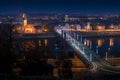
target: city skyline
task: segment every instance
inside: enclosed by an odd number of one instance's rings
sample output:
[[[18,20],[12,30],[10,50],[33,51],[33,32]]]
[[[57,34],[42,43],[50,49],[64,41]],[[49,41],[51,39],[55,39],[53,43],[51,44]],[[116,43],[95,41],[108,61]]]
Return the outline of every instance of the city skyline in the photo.
[[[30,79],[35,80],[39,79],[40,80],[98,80],[120,80],[120,4],[119,6],[120,1],[116,0],[76,0],[18,0],[1,0],[0,9],[0,65],[1,63],[0,70],[0,80],[28,80]]]
[[[110,1],[106,0],[69,0],[71,1],[65,0],[66,1],[62,0],[41,0],[43,1],[39,0],[19,0],[21,1],[13,0],[3,0],[1,1],[0,10],[1,14],[14,13],[28,12],[29,13],[43,13],[41,12],[50,13],[74,13],[89,14],[93,14],[91,15],[96,14],[120,14],[120,4],[119,6],[120,1],[118,0],[108,0]]]

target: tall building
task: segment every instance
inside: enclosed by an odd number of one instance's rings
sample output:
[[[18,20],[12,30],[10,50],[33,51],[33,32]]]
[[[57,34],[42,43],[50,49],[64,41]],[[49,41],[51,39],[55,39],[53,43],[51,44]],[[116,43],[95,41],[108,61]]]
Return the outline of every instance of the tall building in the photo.
[[[23,14],[22,18],[23,16],[23,33],[35,33],[36,29],[35,30],[35,25],[33,24],[28,24],[27,22],[27,18],[25,14]]]
[[[23,25],[24,27],[27,26],[27,18],[25,14],[23,14]]]
[[[69,20],[69,16],[67,15],[65,15],[65,22],[68,22]]]

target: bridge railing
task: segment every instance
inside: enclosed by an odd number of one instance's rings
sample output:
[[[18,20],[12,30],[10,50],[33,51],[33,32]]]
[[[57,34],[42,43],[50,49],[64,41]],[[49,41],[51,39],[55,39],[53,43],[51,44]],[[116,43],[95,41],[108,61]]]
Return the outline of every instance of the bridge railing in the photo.
[[[77,48],[79,48],[80,50],[82,50],[83,53],[87,56],[87,58],[89,58],[90,61],[90,55],[92,55],[92,60],[96,60],[99,61],[103,63],[104,62],[105,63],[106,61],[101,58],[98,54],[93,51],[93,50],[91,50],[90,48],[80,42],[80,41],[77,41],[75,38],[72,37],[70,34],[70,33],[69,34],[70,30],[64,30],[64,32],[62,31],[62,29],[57,29],[57,28],[54,30],[59,34],[65,39],[70,42],[72,45],[73,43],[76,44],[74,46],[77,46]],[[66,33],[64,34],[64,33]],[[73,46],[73,45],[72,46]]]

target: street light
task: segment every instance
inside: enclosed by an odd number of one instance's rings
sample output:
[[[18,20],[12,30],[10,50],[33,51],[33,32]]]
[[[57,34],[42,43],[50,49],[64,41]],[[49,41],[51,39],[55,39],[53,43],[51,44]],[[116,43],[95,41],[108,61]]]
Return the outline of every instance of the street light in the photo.
[[[107,62],[108,58],[108,53],[106,51],[106,55],[105,59]]]
[[[89,60],[91,64],[92,60],[92,53],[90,53],[90,60]]]
[[[84,46],[83,49],[83,53],[85,49],[85,48]]]

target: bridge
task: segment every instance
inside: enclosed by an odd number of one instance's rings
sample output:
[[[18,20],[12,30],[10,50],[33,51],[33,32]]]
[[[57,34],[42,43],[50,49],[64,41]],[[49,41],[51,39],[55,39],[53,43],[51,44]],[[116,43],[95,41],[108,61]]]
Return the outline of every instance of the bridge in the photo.
[[[102,71],[100,70],[109,72],[113,73],[115,73],[119,74],[120,72],[120,68],[117,68],[112,66],[107,62],[108,58],[107,57],[107,52],[106,55],[105,60],[104,60],[92,50],[88,47],[84,45],[79,41],[77,41],[73,36],[72,38],[71,32],[72,31],[68,29],[64,29],[56,27],[55,26],[55,30],[64,40],[65,38],[65,40],[76,52],[81,59],[87,64],[88,64],[91,72]],[[80,35],[77,35],[77,39],[79,36]]]

